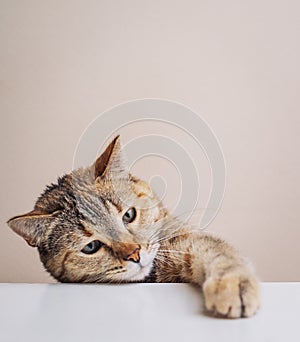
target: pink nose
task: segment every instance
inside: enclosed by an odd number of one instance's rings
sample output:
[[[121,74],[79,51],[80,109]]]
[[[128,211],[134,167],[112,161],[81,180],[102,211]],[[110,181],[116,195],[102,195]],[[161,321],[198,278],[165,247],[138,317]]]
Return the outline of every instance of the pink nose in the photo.
[[[120,243],[116,243],[113,245],[113,249],[118,257],[126,261],[131,261],[137,263],[140,261],[140,252],[141,248],[140,245],[136,244],[128,243],[122,243],[118,242]]]
[[[136,263],[138,263],[140,260],[140,247],[137,247],[133,252],[125,257],[124,256],[124,260],[128,261],[132,261]]]

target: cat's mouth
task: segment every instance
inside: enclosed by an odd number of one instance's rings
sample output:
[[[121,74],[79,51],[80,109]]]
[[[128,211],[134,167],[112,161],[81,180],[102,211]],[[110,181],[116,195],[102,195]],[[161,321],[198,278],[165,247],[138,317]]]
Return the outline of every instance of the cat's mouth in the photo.
[[[140,281],[147,277],[150,273],[152,269],[153,265],[153,262],[157,253],[159,246],[160,245],[158,245],[151,247],[153,248],[149,251],[141,250],[140,255],[140,262],[136,263],[130,262],[129,261],[126,267],[126,271],[122,275],[123,280],[128,281]]]

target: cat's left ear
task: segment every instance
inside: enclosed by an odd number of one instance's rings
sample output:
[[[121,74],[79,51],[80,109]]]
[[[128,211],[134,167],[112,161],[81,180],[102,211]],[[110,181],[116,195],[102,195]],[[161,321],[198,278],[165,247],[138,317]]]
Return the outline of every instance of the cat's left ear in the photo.
[[[11,218],[7,223],[10,228],[16,233],[22,237],[29,245],[33,247],[37,247],[41,241],[42,237],[43,237],[46,230],[52,222],[53,222],[58,211],[51,214],[47,214],[43,213],[33,210],[31,212]]]
[[[98,177],[111,179],[116,178],[127,178],[129,174],[128,171],[124,154],[123,153],[119,134],[108,146],[104,152],[100,155],[94,164],[94,175],[96,180]]]

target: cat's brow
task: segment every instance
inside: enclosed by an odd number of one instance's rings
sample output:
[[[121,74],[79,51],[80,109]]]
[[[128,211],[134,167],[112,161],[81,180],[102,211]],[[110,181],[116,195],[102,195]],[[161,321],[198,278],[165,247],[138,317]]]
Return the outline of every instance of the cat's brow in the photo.
[[[83,223],[81,223],[80,226],[80,230],[84,236],[89,237],[91,237],[93,234],[89,231],[87,230]]]
[[[114,206],[118,211],[118,212],[122,212],[122,207],[118,204],[114,202],[110,199],[106,198],[108,199],[106,199],[103,201],[105,206],[107,209],[108,211],[109,209],[107,205],[107,201],[108,202]]]

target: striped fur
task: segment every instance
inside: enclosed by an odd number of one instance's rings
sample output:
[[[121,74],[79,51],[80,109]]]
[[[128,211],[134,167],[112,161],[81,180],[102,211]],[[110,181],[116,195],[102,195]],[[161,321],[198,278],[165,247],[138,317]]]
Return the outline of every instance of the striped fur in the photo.
[[[32,211],[24,215],[17,216],[8,221],[9,226],[32,246],[38,248],[41,260],[47,271],[60,282],[109,282],[113,283],[132,282],[190,282],[202,286],[205,299],[206,309],[220,315],[231,317],[249,316],[255,313],[259,305],[259,287],[258,282],[251,268],[233,247],[224,241],[212,235],[193,229],[170,215],[147,184],[128,172],[122,154],[119,136],[117,136],[92,166],[76,170],[58,179],[57,183],[47,187],[43,194],[39,197]],[[82,249],[93,240],[100,240],[103,246],[94,254],[83,254]],[[136,219],[131,223],[124,223],[122,217],[127,210],[133,206],[136,210]],[[135,252],[136,259],[127,258]]]

